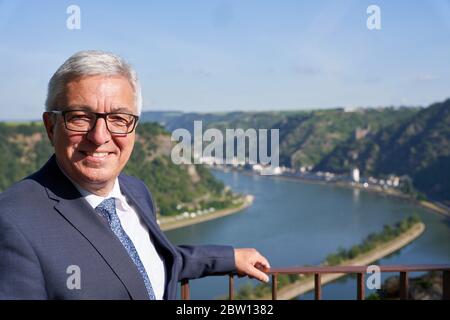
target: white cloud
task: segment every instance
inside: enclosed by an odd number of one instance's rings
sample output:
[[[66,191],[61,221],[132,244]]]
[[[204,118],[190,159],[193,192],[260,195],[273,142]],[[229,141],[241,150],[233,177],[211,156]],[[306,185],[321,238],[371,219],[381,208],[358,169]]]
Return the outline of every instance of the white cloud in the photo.
[[[437,78],[436,76],[430,73],[422,73],[424,74],[420,74],[415,77],[415,80],[421,82],[427,82],[436,80]]]

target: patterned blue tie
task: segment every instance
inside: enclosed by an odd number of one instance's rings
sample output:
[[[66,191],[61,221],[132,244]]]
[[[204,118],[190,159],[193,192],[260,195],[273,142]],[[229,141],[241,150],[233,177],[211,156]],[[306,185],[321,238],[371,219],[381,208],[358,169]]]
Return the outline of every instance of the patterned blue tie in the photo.
[[[104,200],[96,207],[95,211],[100,214],[105,218],[106,218],[112,230],[117,237],[125,248],[128,254],[136,266],[138,270],[143,278],[145,286],[147,290],[150,300],[156,300],[155,295],[150,281],[141,260],[135,247],[133,243],[126,233],[122,227],[118,216],[116,212],[115,199],[113,198],[109,198]]]

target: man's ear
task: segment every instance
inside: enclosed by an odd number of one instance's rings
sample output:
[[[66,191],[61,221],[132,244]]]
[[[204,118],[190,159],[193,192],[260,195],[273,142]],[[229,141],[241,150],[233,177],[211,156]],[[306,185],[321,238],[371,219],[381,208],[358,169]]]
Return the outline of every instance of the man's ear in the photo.
[[[46,112],[44,112],[42,118],[43,116],[43,119],[44,125],[46,129],[47,135],[52,145],[53,147],[54,145],[53,139],[54,135],[54,130],[56,122],[56,120],[53,114]]]

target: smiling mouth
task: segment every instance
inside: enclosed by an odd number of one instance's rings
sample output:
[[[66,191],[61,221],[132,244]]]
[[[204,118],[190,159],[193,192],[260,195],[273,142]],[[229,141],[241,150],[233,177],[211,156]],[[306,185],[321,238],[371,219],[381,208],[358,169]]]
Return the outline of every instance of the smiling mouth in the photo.
[[[89,152],[81,151],[81,153],[87,156],[95,158],[100,159],[104,158],[110,154],[113,154],[110,152]]]

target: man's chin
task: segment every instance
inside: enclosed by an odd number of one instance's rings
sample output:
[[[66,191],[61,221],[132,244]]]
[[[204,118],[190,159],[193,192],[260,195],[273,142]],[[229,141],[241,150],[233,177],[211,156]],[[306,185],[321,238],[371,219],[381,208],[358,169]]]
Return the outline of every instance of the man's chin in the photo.
[[[103,168],[99,168],[98,170],[90,168],[88,172],[80,173],[80,177],[82,181],[86,184],[95,185],[100,185],[98,186],[104,185],[110,182],[115,180],[116,176],[112,174],[105,174],[105,169]],[[94,172],[96,171],[101,171],[99,172]]]

